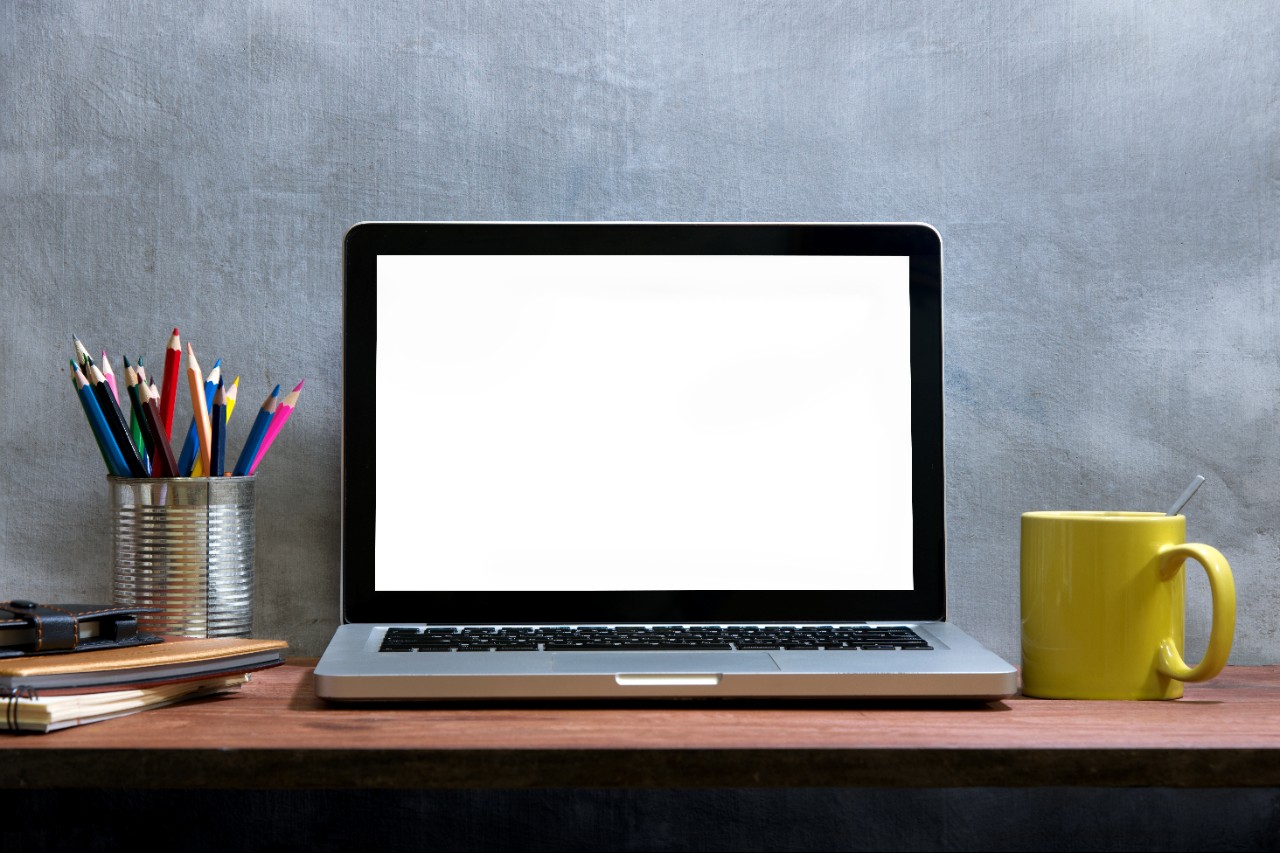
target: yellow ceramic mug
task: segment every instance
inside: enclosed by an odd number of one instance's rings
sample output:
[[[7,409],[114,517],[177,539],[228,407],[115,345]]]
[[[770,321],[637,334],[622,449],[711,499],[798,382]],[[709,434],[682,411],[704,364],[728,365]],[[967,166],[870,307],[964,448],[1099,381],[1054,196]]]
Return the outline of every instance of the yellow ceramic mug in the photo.
[[[1033,512],[1022,514],[1021,547],[1022,682],[1024,695],[1046,698],[1103,699],[1173,699],[1183,695],[1183,682],[1204,681],[1218,674],[1229,657],[1235,626],[1235,589],[1229,565],[1220,552],[1204,544],[1185,544],[1185,517],[1143,512]],[[1199,664],[1190,667],[1183,659],[1185,576],[1181,570],[1187,557],[1201,563],[1208,575],[1214,605],[1208,648]]]

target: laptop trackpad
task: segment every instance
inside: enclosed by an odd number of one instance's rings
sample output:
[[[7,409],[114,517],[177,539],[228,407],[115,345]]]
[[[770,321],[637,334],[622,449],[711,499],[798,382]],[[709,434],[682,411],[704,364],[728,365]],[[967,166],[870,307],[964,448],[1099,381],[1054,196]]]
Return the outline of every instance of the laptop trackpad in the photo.
[[[655,674],[678,673],[742,673],[779,671],[779,667],[768,652],[684,652],[680,651],[658,652],[627,651],[609,652],[552,652],[552,670],[558,672],[599,673],[636,673]]]

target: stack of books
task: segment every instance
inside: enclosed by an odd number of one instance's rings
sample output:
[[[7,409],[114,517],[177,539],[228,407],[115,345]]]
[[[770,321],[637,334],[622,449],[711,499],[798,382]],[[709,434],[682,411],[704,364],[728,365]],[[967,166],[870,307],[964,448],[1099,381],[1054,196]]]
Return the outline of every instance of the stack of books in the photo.
[[[173,638],[157,644],[50,655],[40,655],[0,660],[0,711],[3,715],[2,729],[43,732],[115,718],[205,695],[239,689],[255,671],[279,665],[287,643],[278,640]]]

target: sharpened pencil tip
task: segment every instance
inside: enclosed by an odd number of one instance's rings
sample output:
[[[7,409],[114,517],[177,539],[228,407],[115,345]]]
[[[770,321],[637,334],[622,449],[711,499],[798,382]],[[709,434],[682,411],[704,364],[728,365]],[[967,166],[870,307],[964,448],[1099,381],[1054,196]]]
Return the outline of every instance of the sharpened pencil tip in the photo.
[[[297,392],[301,390],[305,382],[305,378],[299,382],[297,386],[296,385],[292,391]]]

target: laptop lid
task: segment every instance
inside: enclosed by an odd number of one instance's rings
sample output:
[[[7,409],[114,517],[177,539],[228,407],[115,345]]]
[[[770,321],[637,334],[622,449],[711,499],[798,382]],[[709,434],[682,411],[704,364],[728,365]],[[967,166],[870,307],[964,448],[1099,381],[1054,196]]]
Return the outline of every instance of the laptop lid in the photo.
[[[344,249],[342,589],[344,621],[461,624],[652,624],[940,620],[945,612],[942,450],[941,246],[934,229],[917,224],[361,223],[347,232]]]

